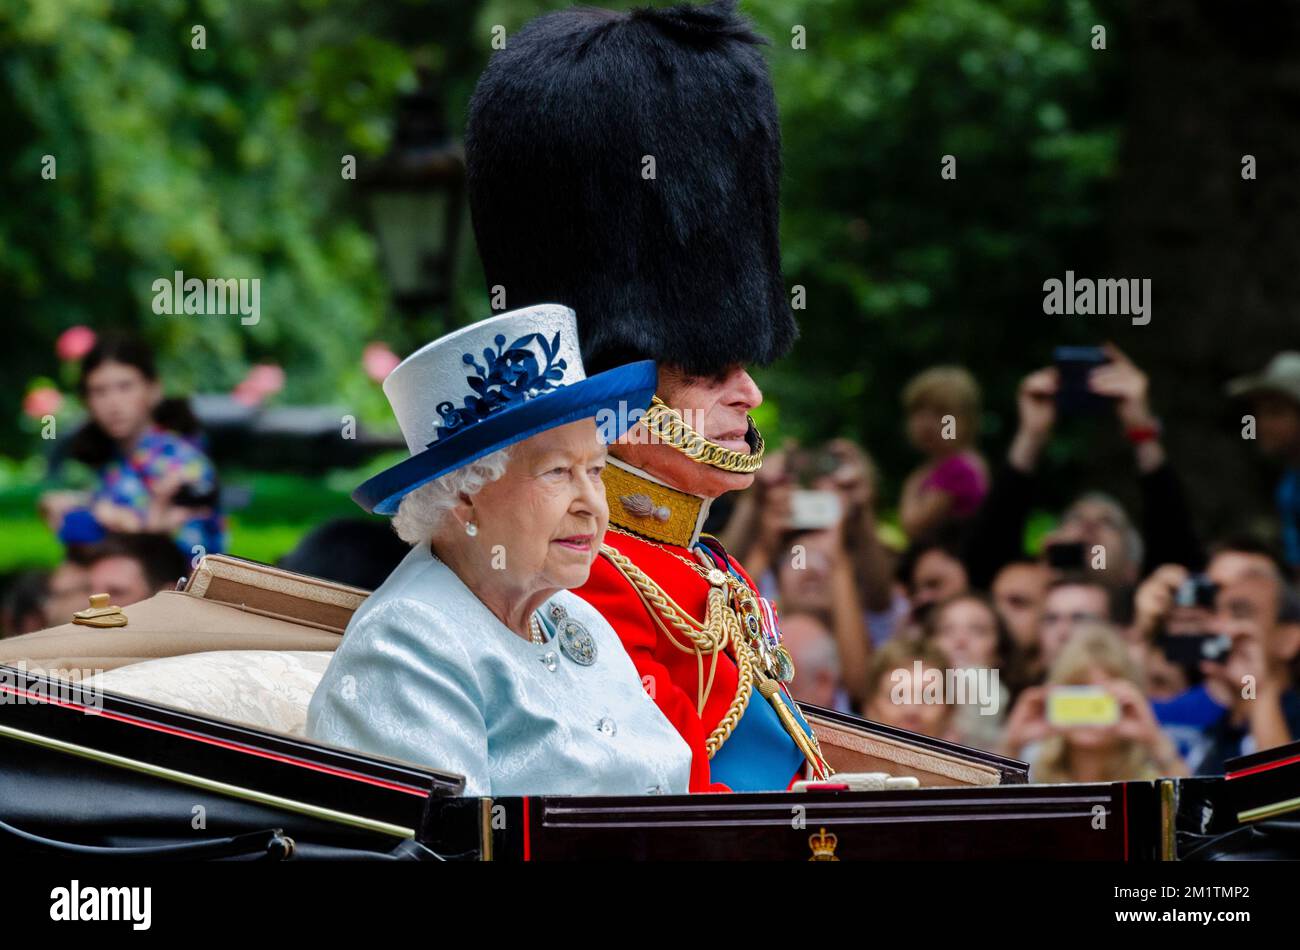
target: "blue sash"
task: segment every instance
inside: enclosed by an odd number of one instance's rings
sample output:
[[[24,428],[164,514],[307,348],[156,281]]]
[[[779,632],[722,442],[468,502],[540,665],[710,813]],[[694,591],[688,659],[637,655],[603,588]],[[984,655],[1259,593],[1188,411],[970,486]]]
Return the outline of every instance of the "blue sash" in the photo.
[[[729,737],[711,760],[710,766],[712,780],[723,783],[736,792],[785,790],[805,763],[805,757],[783,726],[770,702],[755,688],[745,712]],[[792,711],[806,733],[811,733],[797,706],[783,692],[780,697]]]

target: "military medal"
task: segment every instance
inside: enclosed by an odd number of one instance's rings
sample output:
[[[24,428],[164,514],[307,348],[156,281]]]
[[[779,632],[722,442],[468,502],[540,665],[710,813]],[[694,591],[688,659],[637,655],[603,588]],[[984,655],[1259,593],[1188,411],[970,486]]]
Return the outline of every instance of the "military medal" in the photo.
[[[765,598],[759,597],[742,585],[737,585],[733,603],[744,634],[763,671],[774,679],[787,684],[794,679],[794,665],[789,653],[780,643],[779,630],[773,605]]]
[[[775,658],[776,678],[784,684],[788,684],[794,680],[795,669],[792,657],[784,646],[779,646],[775,652]]]
[[[781,644],[775,608],[769,600],[757,595],[747,586],[712,564],[707,554],[697,550],[697,556],[704,565],[704,576],[710,585],[725,592],[747,644],[762,670],[771,678],[786,685],[794,679],[794,665],[790,654]]]
[[[593,665],[597,658],[597,648],[594,638],[583,625],[568,617],[564,608],[557,604],[550,607],[550,615],[556,626],[556,636],[562,653],[572,661],[584,667]]]
[[[759,602],[762,617],[761,621],[765,636],[771,641],[773,656],[773,676],[787,686],[794,679],[795,671],[793,660],[789,652],[780,642],[779,624],[776,609],[770,600],[760,597]]]
[[[770,652],[766,639],[763,635],[762,625],[759,618],[757,603],[751,591],[739,584],[733,590],[733,608],[739,620],[742,631],[750,647],[758,658],[765,671],[772,674],[772,664]]]

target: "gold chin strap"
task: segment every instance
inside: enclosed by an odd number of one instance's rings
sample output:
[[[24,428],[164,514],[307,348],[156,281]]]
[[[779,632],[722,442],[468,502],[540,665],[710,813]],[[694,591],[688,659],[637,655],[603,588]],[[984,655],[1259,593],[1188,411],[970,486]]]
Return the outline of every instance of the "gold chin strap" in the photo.
[[[727,449],[709,440],[686,423],[680,413],[670,407],[656,395],[641,420],[648,430],[658,441],[671,446],[694,461],[733,473],[752,474],[761,467],[765,450],[764,440],[750,417],[748,425],[754,437],[753,452],[745,453]]]

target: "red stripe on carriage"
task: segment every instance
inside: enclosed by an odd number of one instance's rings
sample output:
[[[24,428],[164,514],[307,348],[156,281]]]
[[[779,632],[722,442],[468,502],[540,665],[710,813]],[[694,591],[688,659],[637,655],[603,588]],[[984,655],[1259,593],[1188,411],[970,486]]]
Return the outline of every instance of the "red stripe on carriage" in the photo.
[[[80,711],[86,715],[95,715],[132,725],[287,764],[421,797],[425,796],[427,792],[414,787],[379,779],[331,766],[327,766],[229,741],[217,739],[189,731],[146,721],[138,718],[101,710],[93,710],[86,705],[50,698],[5,684],[0,683],[0,691],[18,693],[38,702],[63,708]]]

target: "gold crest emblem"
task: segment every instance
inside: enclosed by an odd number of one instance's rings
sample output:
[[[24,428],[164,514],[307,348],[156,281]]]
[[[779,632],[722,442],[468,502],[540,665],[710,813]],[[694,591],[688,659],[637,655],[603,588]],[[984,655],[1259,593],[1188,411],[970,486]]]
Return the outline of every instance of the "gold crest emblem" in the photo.
[[[837,845],[837,836],[833,834],[828,834],[825,828],[821,828],[817,834],[809,836],[808,841],[812,854],[808,861],[839,861],[835,853]]]

